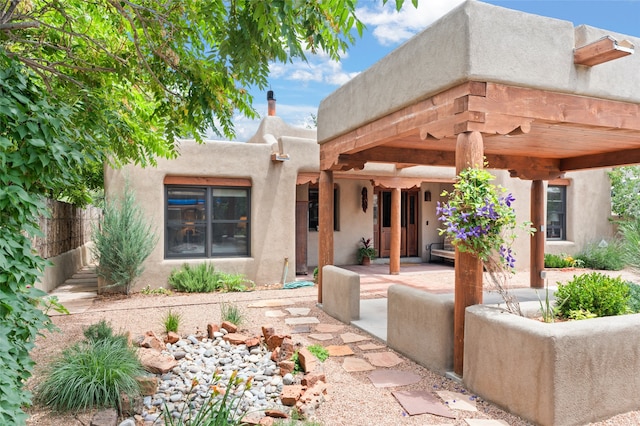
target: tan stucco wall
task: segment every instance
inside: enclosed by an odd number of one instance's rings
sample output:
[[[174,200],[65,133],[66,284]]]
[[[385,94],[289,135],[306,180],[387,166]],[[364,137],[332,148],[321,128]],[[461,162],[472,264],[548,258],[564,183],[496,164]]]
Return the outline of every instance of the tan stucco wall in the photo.
[[[634,102],[640,102],[640,55],[633,55],[594,67],[586,67],[573,64],[573,49],[610,34],[619,40],[628,39],[636,46],[640,46],[640,39],[590,27],[574,27],[571,22],[521,12],[470,0],[456,8],[331,94],[321,102],[318,112],[318,141],[322,143],[373,120],[468,80],[488,81],[560,92]]]

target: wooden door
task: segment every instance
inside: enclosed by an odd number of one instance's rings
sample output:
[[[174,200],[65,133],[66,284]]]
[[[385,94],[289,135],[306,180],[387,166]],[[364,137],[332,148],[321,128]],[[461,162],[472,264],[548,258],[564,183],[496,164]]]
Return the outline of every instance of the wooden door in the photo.
[[[400,257],[414,256],[418,255],[418,191],[401,191],[401,240]],[[377,200],[377,215],[374,211],[374,233],[376,245],[380,257],[390,257],[391,229],[391,191],[379,189],[376,190]]]
[[[296,274],[300,275],[304,275],[308,274],[307,259],[308,223],[308,201],[296,201],[296,221],[295,225],[296,255]]]

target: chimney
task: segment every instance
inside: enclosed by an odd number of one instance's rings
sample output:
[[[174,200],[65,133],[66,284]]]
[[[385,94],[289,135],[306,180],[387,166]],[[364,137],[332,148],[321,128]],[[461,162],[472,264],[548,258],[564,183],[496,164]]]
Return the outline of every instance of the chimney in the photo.
[[[268,116],[275,116],[276,114],[276,100],[274,97],[274,93],[271,89],[267,92],[268,110]]]

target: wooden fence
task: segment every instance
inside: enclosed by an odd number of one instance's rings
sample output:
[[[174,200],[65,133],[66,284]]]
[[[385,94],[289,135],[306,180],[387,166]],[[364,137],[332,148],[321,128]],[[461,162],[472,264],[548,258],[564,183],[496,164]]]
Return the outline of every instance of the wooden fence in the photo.
[[[78,248],[91,240],[91,232],[92,224],[97,222],[102,213],[101,209],[91,206],[84,209],[76,207],[70,204],[52,200],[47,200],[47,207],[49,211],[49,217],[40,217],[40,228],[45,236],[37,237],[33,239],[33,246],[40,256],[44,258],[49,258],[60,255],[71,250]]]

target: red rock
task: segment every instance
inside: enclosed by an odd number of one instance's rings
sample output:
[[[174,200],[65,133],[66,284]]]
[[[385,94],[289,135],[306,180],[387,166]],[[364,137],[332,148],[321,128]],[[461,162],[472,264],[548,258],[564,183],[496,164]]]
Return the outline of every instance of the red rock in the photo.
[[[239,333],[229,333],[222,337],[225,340],[232,344],[237,345],[244,344],[247,339],[249,339],[249,336]]]
[[[140,388],[141,395],[146,396],[150,396],[155,394],[157,390],[158,384],[158,378],[155,376],[140,376],[135,378],[138,383]]]
[[[230,333],[236,333],[238,329],[238,327],[234,324],[229,321],[225,321],[221,324],[221,328],[223,328],[229,332]]]
[[[300,383],[305,386],[310,387],[314,386],[318,382],[322,382],[326,383],[326,378],[325,374],[318,369],[304,375]]]
[[[280,358],[280,349],[281,348],[277,347],[272,351],[271,358],[271,360],[275,362],[277,362]]]
[[[217,324],[211,323],[207,325],[207,334],[209,339],[215,339],[214,333],[220,331],[220,327]]]
[[[109,409],[102,410],[95,413],[92,418],[90,425],[93,426],[110,426],[117,423],[118,417],[118,412],[114,409],[109,408]]]
[[[152,331],[147,331],[144,336],[142,342],[140,343],[140,347],[147,348],[152,348],[158,351],[161,351],[165,349],[165,345],[161,339]]]
[[[262,327],[262,331],[263,337],[266,343],[269,339],[269,338],[275,334],[275,330],[273,326],[274,325],[268,324],[270,325],[263,325]]]
[[[300,364],[302,369],[305,373],[310,372],[316,369],[317,365],[317,360],[315,356],[306,348],[301,348],[298,352],[298,360]]]
[[[259,345],[260,343],[260,338],[258,337],[254,337],[250,338],[245,341],[245,345],[249,348],[251,348]]]
[[[293,361],[289,360],[284,360],[279,362],[279,366],[281,373],[279,373],[283,376],[288,373],[292,373],[293,372],[295,368],[295,364]]]
[[[165,336],[164,342],[167,343],[174,344],[180,340],[180,336],[177,333],[173,332],[168,332],[166,338]]]
[[[281,393],[280,398],[283,405],[288,406],[294,406],[299,399],[302,395],[304,391],[304,387],[300,385],[285,385]]]
[[[264,426],[273,426],[275,423],[275,419],[270,417],[264,417],[259,421],[259,425]]]
[[[138,348],[138,356],[143,367],[147,371],[154,374],[164,374],[176,367],[178,363],[173,356],[165,353],[161,353],[153,349],[147,348]]]
[[[267,346],[269,351],[273,351],[276,348],[281,346],[283,342],[286,338],[290,338],[290,336],[286,335],[279,334],[275,334],[266,339]]]
[[[295,347],[293,342],[289,337],[285,337],[280,346],[281,351],[280,355],[281,359],[288,359],[292,357],[295,352]]]
[[[289,418],[288,414],[282,411],[274,409],[268,409],[264,411],[264,412],[266,416],[274,418],[285,418],[283,419]]]

